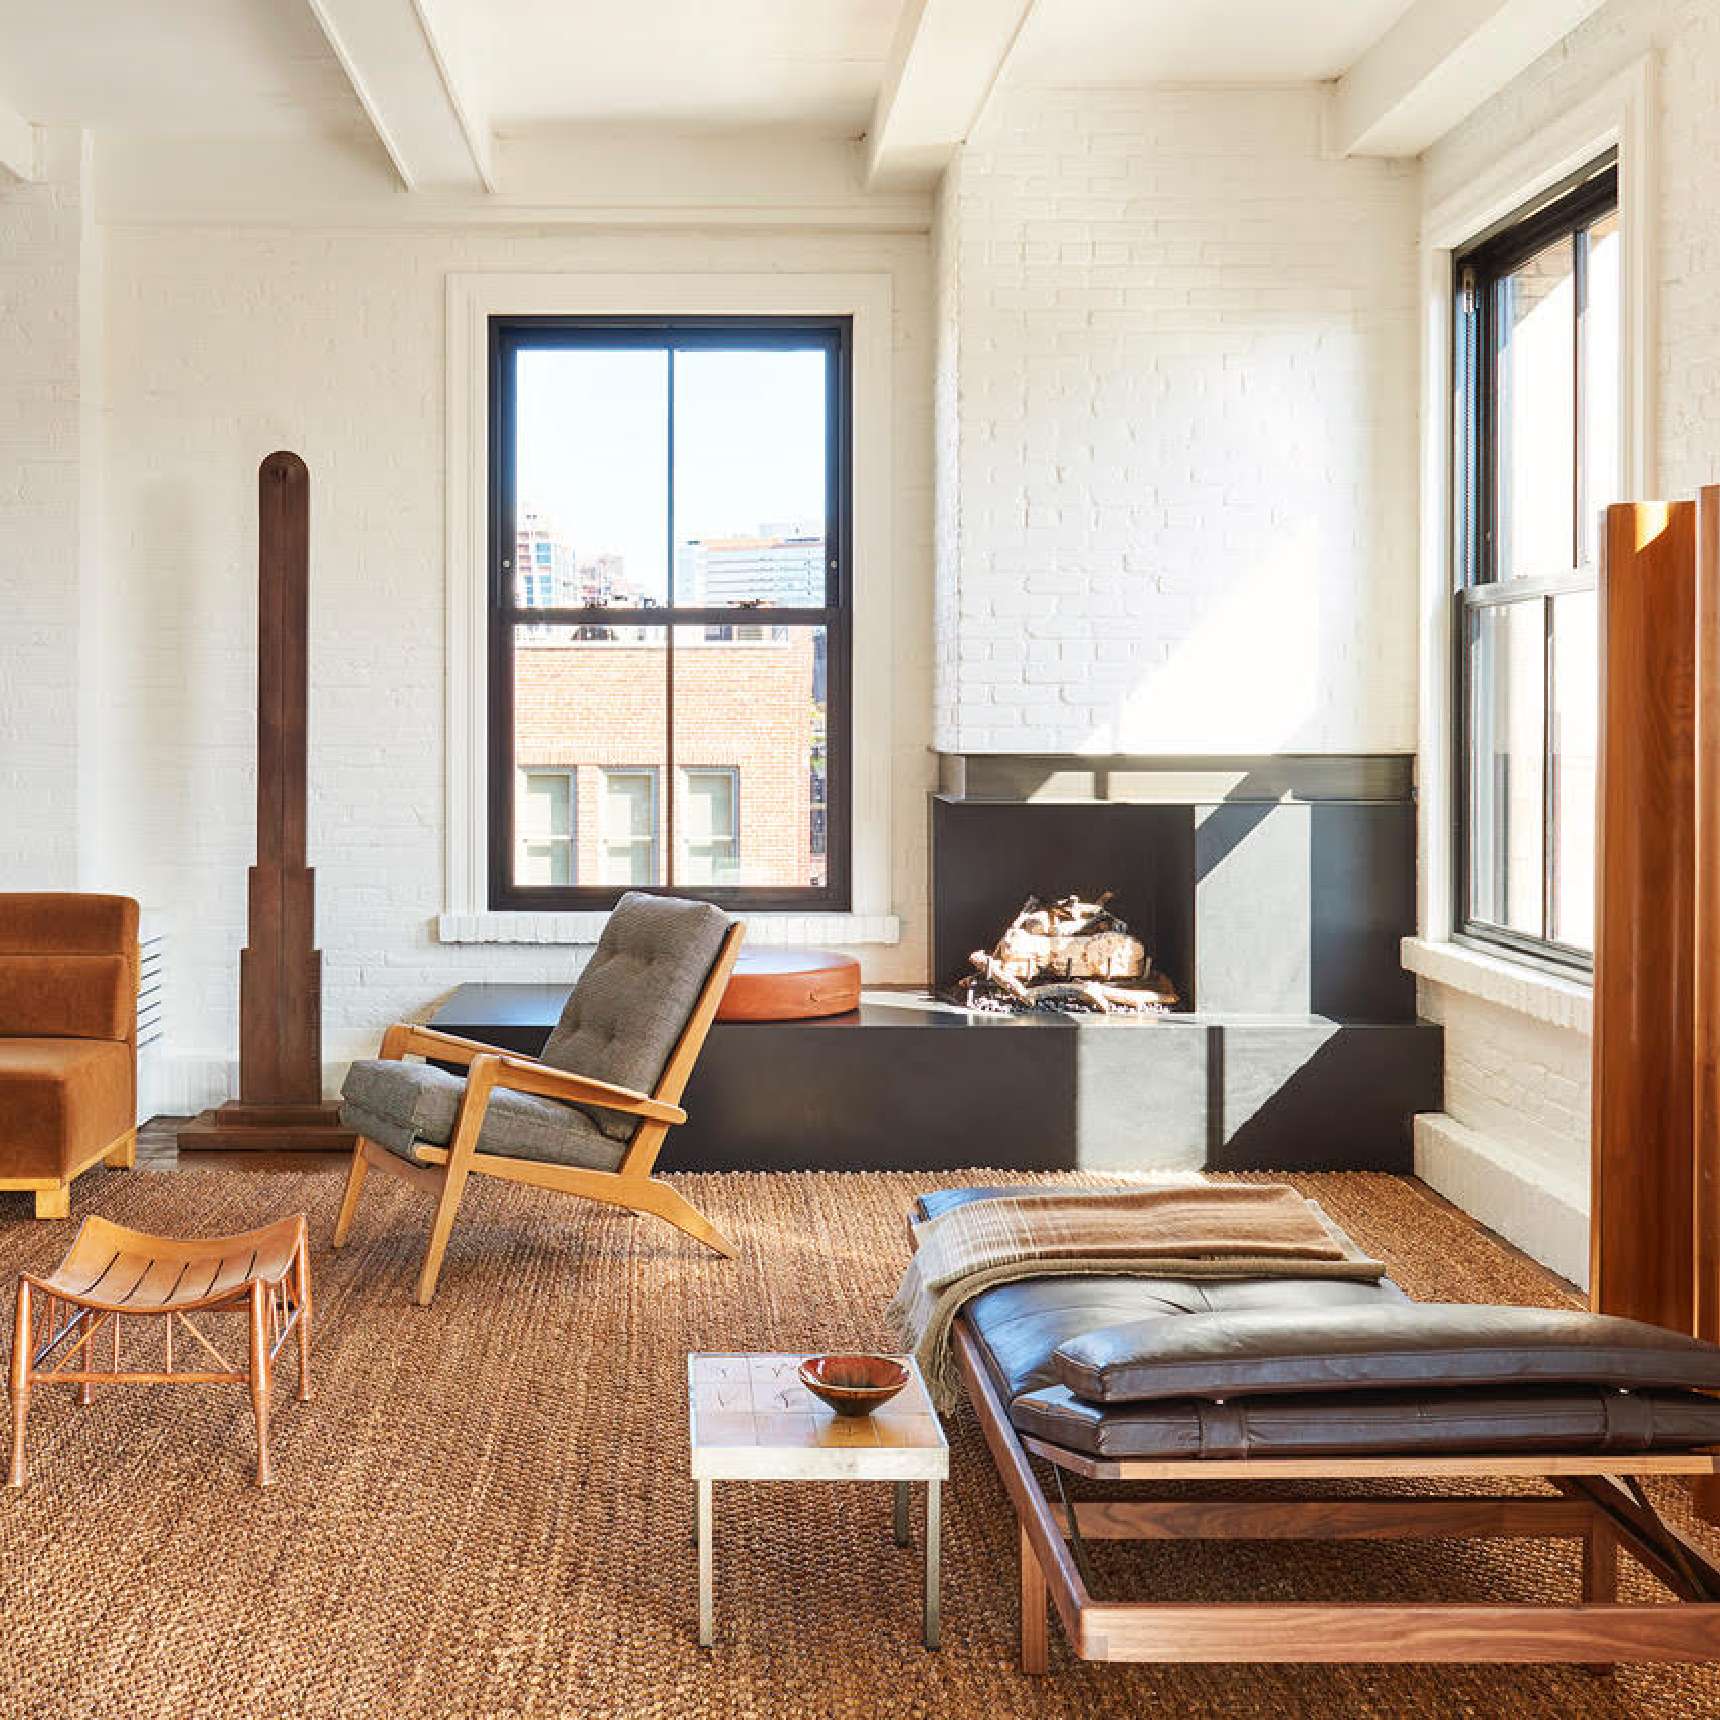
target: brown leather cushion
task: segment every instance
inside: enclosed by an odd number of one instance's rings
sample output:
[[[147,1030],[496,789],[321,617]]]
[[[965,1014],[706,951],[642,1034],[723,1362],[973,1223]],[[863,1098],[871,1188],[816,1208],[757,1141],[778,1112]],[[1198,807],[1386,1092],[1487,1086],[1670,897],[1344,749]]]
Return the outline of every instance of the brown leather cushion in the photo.
[[[857,959],[834,951],[796,948],[742,947],[716,1015],[723,1021],[776,1021],[828,1017],[859,1008],[862,973]]]
[[[97,1039],[0,1038],[0,1177],[62,1177],[133,1127],[132,1050],[131,1044]]]
[[[1185,1398],[1104,1407],[1076,1397],[1061,1385],[1017,1397],[1009,1413],[1019,1432],[1098,1458],[1204,1458],[1293,1456],[1630,1451],[1684,1449],[1720,1444],[1720,1401],[1690,1393],[1621,1391],[1599,1386],[1527,1386],[1516,1388],[1347,1392],[1236,1398],[1222,1402]]]
[[[1079,1398],[1110,1405],[1156,1399],[1320,1392],[1349,1389],[1476,1387],[1571,1383],[1596,1386],[1720,1391],[1720,1346],[1638,1321],[1568,1310],[1407,1302],[1393,1306],[1230,1310],[1139,1320],[1089,1331],[1062,1343],[1053,1360],[1057,1379]]]

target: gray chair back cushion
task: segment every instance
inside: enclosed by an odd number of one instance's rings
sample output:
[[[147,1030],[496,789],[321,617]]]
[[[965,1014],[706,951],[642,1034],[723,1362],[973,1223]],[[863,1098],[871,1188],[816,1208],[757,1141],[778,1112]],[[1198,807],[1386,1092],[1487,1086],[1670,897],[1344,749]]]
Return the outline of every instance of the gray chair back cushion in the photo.
[[[712,904],[631,892],[621,897],[542,1054],[543,1063],[646,1093],[653,1091],[685,1027],[732,921]],[[606,1136],[625,1142],[637,1131],[638,1119],[592,1107],[589,1114]]]

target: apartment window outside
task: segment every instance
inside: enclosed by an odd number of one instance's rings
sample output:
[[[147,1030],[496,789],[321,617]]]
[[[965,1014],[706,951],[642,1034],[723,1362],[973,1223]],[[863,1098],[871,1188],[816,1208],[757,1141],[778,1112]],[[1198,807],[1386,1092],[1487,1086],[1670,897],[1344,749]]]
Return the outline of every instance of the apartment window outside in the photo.
[[[850,332],[848,318],[499,318],[491,318],[490,897],[494,908],[600,908],[636,886],[702,896],[732,907],[847,910],[849,902],[851,580],[849,576]],[[539,759],[568,772],[568,841],[547,859],[550,790],[533,788]]]
[[[699,885],[728,885],[739,875],[738,773],[731,769],[688,769],[683,773],[682,786],[686,848],[686,882]]]
[[[1616,167],[1610,157],[1459,252],[1455,260],[1456,548],[1454,628],[1457,720],[1456,925],[1461,935],[1537,960],[1575,968],[1592,966],[1598,677],[1597,583],[1601,514],[1621,488],[1621,259]]]
[[[658,867],[657,839],[658,819],[657,772],[653,769],[605,769],[601,774],[602,839],[601,874],[604,884],[626,887],[649,886],[657,881]]]
[[[515,874],[536,886],[553,886],[571,883],[575,874],[575,777],[567,770],[521,769],[515,796],[518,809],[519,850]]]

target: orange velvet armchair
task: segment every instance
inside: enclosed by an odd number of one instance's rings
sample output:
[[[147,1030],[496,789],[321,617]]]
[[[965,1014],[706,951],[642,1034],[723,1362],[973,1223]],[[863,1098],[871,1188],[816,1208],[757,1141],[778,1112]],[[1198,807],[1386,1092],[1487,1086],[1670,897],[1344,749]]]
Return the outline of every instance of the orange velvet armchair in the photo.
[[[37,1218],[69,1217],[71,1181],[99,1160],[114,1168],[129,1168],[135,1161],[136,1079],[136,1011],[139,964],[139,904],[126,897],[63,893],[0,893],[0,1190],[31,1190]]]

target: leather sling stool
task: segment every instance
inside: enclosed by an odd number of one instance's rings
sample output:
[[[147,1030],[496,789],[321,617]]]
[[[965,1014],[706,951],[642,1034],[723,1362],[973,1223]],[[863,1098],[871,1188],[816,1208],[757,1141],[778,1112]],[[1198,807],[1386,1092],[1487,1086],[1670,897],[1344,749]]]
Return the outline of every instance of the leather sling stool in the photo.
[[[97,1384],[157,1383],[236,1384],[249,1386],[257,1434],[256,1483],[270,1484],[269,1413],[275,1364],[290,1335],[298,1334],[298,1401],[310,1399],[311,1288],[304,1215],[294,1215],[248,1233],[214,1238],[172,1239],[129,1230],[96,1216],[86,1219],[69,1253],[49,1274],[21,1273],[18,1284],[10,1375],[12,1430],[10,1485],[21,1488],[25,1480],[25,1432],[31,1393],[36,1385],[73,1384],[87,1407]],[[211,1330],[214,1316],[230,1313],[246,1316],[243,1362],[227,1357],[234,1335]]]
[[[953,1345],[962,1381],[1019,1522],[1022,1669],[1048,1669],[1050,1607],[1079,1659],[1148,1662],[1531,1662],[1720,1661],[1720,1569],[1658,1515],[1641,1478],[1720,1475],[1720,1347],[1650,1325],[1567,1310],[1414,1303],[1397,1285],[1308,1278],[1177,1279],[1066,1274],[995,1285],[971,1299],[955,1320]],[[1443,1538],[1572,1539],[1582,1544],[1580,1593],[1521,1599],[1189,1602],[1164,1593],[1143,1600],[1101,1588],[1087,1550],[1091,1540],[1439,1539]],[[1678,1605],[1619,1605],[1618,1556],[1624,1552],[1672,1592]],[[1012,1191],[965,1188],[921,1196],[919,1218]],[[1067,1497],[1064,1474],[1129,1488]],[[1431,1481],[1439,1492],[1405,1492],[1401,1482]],[[1470,1478],[1486,1490],[1450,1490]]]

